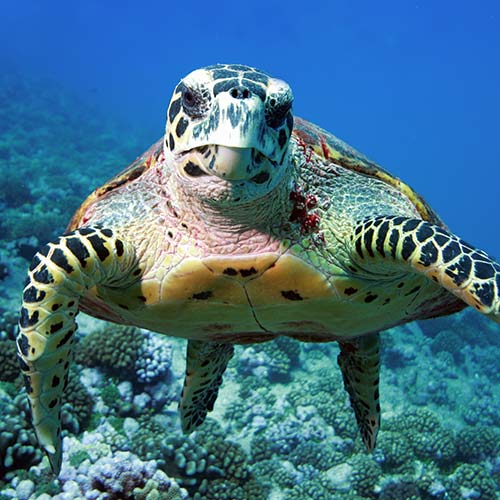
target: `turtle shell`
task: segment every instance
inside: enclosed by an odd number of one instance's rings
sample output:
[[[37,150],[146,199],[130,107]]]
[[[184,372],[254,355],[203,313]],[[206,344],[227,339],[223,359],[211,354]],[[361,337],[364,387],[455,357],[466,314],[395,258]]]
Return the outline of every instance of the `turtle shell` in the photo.
[[[303,148],[305,157],[314,153],[345,168],[370,177],[374,177],[394,187],[405,195],[412,202],[423,219],[444,227],[444,223],[422,197],[406,184],[338,138],[318,126],[298,117],[294,117],[294,132],[293,133],[299,145]]]
[[[314,154],[327,160],[338,164],[347,169],[352,170],[364,175],[377,178],[401,191],[412,202],[423,219],[444,227],[443,222],[419,194],[398,178],[394,176],[341,140],[316,125],[295,116],[293,135],[299,147],[303,148],[304,157]],[[91,193],[75,213],[67,228],[68,233],[86,223],[83,217],[89,206],[115,189],[137,179],[153,166],[164,159],[163,150],[163,138],[161,138],[126,168],[117,175]]]
[[[163,152],[163,137],[162,137],[127,167],[100,187],[93,191],[86,199],[75,213],[67,227],[67,232],[71,232],[85,223],[82,219],[89,206],[99,199],[106,196],[110,192],[124,185],[137,179],[153,166],[164,159]]]

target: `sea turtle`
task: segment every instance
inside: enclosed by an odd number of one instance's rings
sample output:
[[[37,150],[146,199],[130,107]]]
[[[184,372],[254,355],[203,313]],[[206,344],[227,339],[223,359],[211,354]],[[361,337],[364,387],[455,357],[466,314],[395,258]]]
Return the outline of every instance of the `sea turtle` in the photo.
[[[79,310],[103,319],[188,339],[186,376],[180,404],[181,428],[187,433],[199,426],[213,407],[234,344],[269,341],[280,335],[311,342],[337,341],[340,347],[339,364],[362,437],[368,450],[373,450],[380,422],[379,385],[379,331],[410,321],[450,314],[470,305],[500,323],[500,266],[484,253],[452,234],[425,201],[408,186],[324,130],[292,115],[292,91],[286,83],[252,67],[231,64],[210,66],[191,73],[178,83],[168,108],[165,135],[127,169],[91,194],[74,216],[65,234],[39,251],[33,259],[24,291],[17,346],[37,436],[56,474],[61,466],[60,412]]]

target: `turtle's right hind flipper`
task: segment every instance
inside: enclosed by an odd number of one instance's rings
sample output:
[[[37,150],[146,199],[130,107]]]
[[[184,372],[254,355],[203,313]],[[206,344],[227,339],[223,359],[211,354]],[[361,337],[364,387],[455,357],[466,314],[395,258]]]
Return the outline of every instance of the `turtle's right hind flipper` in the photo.
[[[186,362],[186,376],[180,404],[179,405],[182,429],[186,433],[190,433],[204,421],[208,411],[212,411],[222,380],[222,376],[234,351],[234,345],[211,342],[189,340],[187,349]]]

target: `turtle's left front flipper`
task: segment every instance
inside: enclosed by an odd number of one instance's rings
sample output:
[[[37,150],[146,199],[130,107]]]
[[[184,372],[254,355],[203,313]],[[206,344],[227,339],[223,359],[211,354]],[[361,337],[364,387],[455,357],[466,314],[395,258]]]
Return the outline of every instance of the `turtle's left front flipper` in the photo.
[[[468,304],[500,324],[500,265],[484,252],[475,248],[443,228],[423,220],[396,216],[381,216],[366,219],[357,226],[351,238],[352,245],[351,252],[354,260],[364,265],[383,265],[386,261],[391,268],[395,265],[421,273],[443,287]]]
[[[186,375],[181,400],[179,405],[182,429],[184,433],[189,433],[204,422],[208,411],[212,410],[218,394],[219,388],[222,382],[222,376],[234,352],[233,344],[189,340],[187,345],[186,366]]]
[[[41,249],[34,257],[28,274],[28,278],[23,294],[23,303],[19,321],[20,331],[17,339],[18,357],[31,407],[33,423],[39,443],[47,454],[54,473],[58,474],[61,464],[61,438],[60,411],[63,393],[67,384],[72,345],[74,341],[73,335],[77,328],[75,320],[80,298],[90,287],[102,285],[123,286],[136,279],[132,274],[136,264],[134,248],[108,229],[82,228],[62,237]]]
[[[338,362],[342,372],[345,388],[349,395],[351,406],[354,412],[363,441],[369,452],[375,448],[377,434],[380,426],[379,380],[380,368],[380,343],[378,333],[361,337],[339,341],[340,351]]]

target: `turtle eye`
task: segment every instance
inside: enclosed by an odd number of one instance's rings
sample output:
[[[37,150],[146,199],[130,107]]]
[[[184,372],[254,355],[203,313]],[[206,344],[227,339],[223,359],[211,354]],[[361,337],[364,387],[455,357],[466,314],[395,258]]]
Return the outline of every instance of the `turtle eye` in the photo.
[[[266,121],[269,126],[275,128],[279,127],[283,122],[285,118],[291,109],[293,100],[289,94],[285,93],[280,96],[273,97],[267,102],[266,111]]]
[[[182,95],[182,102],[183,108],[185,112],[189,117],[194,118],[198,118],[202,116],[205,112],[206,106],[205,100],[202,92],[186,87],[183,88]]]
[[[190,107],[194,106],[196,102],[194,94],[190,90],[186,90],[183,96],[183,104],[188,107]]]

